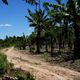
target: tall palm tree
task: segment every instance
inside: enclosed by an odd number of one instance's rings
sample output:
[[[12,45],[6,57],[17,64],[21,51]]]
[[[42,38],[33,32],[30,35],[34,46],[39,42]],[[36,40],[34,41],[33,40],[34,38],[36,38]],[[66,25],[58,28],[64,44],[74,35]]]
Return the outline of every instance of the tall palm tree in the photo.
[[[62,6],[60,0],[57,0],[58,4],[57,4],[44,3],[44,5],[48,11],[47,11],[49,15],[49,17],[53,20],[51,21],[53,25],[51,26],[53,27],[59,25],[60,28],[62,25],[63,16],[61,15],[63,15],[62,10]],[[59,43],[59,49],[60,51],[61,45],[62,37],[61,32],[60,30]]]
[[[34,13],[29,10],[28,9],[29,16],[26,16],[26,17],[30,23],[30,26],[35,27],[36,34],[36,38],[37,52],[39,55],[40,51],[40,35],[41,31],[44,27],[44,25],[43,25],[47,19],[47,16],[45,15],[45,11],[43,11],[40,9],[41,10],[36,10],[36,12],[34,12]]]
[[[75,36],[74,49],[74,59],[79,58],[80,58],[80,26],[79,22],[80,24],[79,18],[80,20],[80,7],[79,3],[80,5],[79,0],[68,0],[67,5],[69,15],[70,13],[72,23],[73,23],[74,32]]]
[[[55,19],[60,21],[64,20],[62,21],[64,21],[64,25],[65,29],[64,27],[65,36],[67,36],[67,32],[68,28],[67,30],[68,24],[68,23],[72,23],[73,25],[75,37],[74,48],[74,58],[80,58],[80,26],[79,22],[80,24],[79,18],[80,20],[80,5],[79,0],[68,0],[65,7],[64,5],[63,5],[59,2],[62,0],[56,0],[58,3],[58,5],[47,3],[45,4],[48,5],[50,7],[54,7],[52,11],[51,8],[50,8],[48,12],[50,12],[50,14],[51,16],[60,15],[61,17],[61,20],[60,19],[60,17],[56,16],[58,17],[55,17]],[[56,11],[55,9],[56,7]]]

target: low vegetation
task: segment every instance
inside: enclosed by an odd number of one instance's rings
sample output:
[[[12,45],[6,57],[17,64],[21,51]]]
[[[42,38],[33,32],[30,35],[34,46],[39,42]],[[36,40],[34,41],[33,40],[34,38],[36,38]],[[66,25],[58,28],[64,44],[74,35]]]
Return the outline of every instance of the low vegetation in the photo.
[[[0,52],[0,80],[2,78],[4,80],[35,80],[34,76],[32,75],[28,72],[26,72],[20,69],[14,69],[13,64],[8,62],[7,60],[7,56],[3,53]]]
[[[8,63],[6,55],[5,55],[2,53],[0,53],[0,74],[5,74],[3,73],[7,72],[8,67]]]

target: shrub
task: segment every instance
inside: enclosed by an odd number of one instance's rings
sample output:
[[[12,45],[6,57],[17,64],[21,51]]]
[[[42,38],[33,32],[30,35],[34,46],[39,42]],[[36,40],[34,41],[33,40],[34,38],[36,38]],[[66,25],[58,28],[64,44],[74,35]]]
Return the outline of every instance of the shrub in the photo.
[[[4,55],[5,54],[0,52],[0,74],[2,74],[6,72],[8,67],[8,64],[7,57],[8,56]]]
[[[33,75],[32,75],[28,72],[26,75],[26,76],[25,80],[35,80]]]
[[[29,73],[31,72],[25,73],[22,71],[17,71],[16,74],[17,79],[20,80],[35,80],[33,75],[31,74]]]

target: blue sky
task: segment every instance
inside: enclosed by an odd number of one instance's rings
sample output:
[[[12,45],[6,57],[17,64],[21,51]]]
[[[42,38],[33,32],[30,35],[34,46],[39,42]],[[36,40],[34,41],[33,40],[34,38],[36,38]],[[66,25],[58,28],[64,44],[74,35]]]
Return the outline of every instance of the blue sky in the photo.
[[[6,35],[10,36],[17,35],[15,36],[20,36],[24,33],[23,32],[27,35],[29,35],[34,29],[30,27],[29,28],[29,24],[26,18],[25,17],[27,14],[28,16],[27,10],[28,8],[32,10],[36,7],[34,7],[29,5],[24,2],[25,1],[19,0],[8,0],[9,4],[8,6],[2,3],[1,0],[0,1],[0,38],[5,38]],[[53,2],[56,0],[50,0],[51,1],[49,2]],[[63,2],[65,1],[67,0],[63,0]],[[45,1],[49,1],[49,0],[47,0]]]

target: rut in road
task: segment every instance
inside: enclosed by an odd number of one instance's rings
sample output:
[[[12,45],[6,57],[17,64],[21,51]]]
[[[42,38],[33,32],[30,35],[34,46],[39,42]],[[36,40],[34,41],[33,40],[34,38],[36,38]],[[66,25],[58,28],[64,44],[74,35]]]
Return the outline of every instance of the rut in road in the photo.
[[[4,49],[3,52],[7,55],[8,61],[14,63],[14,67],[17,68],[21,68],[23,70],[31,72],[36,78],[36,80],[80,80],[80,73],[69,69],[57,66],[53,65],[55,66],[52,66],[47,62],[39,56],[35,55],[33,55],[25,53],[25,54],[20,51],[19,51],[15,49],[13,48],[15,47],[11,47],[11,48]]]

